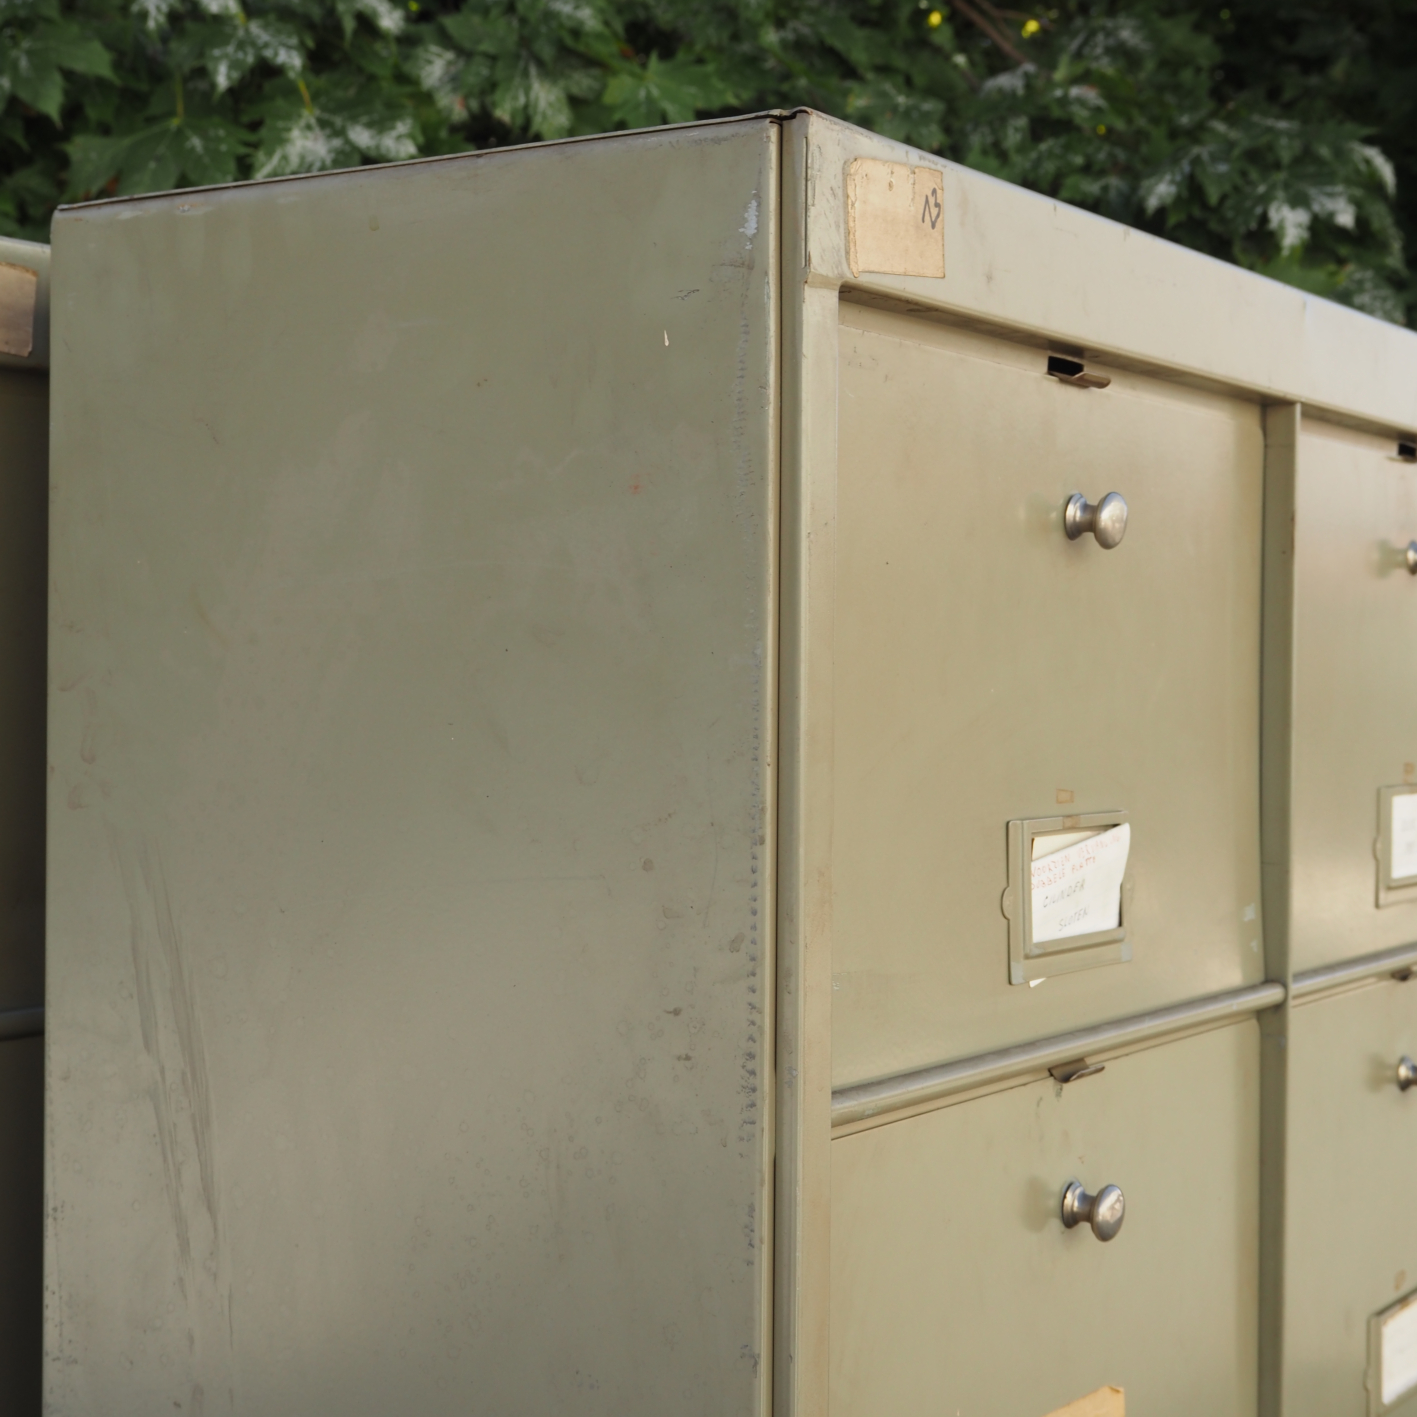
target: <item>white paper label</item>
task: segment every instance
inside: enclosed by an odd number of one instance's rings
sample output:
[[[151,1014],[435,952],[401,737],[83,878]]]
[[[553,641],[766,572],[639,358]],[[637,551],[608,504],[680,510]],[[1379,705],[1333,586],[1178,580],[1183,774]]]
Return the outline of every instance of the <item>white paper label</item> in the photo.
[[[1031,939],[1038,943],[1115,929],[1119,927],[1121,889],[1127,863],[1130,840],[1130,824],[1123,824],[1034,860],[1031,864]]]
[[[1385,1407],[1394,1403],[1417,1384],[1417,1298],[1413,1298],[1381,1320],[1380,1362],[1381,1366],[1381,1399]]]
[[[1417,876],[1417,793],[1401,793],[1390,798],[1391,811],[1390,832],[1391,849],[1390,876],[1394,881]]]

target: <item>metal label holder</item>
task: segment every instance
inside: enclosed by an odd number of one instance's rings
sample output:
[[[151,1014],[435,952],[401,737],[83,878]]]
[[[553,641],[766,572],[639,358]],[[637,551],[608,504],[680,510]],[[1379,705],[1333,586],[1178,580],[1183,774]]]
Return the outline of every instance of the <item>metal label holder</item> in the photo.
[[[1367,1389],[1369,1417],[1380,1417],[1405,1405],[1417,1387],[1417,1381],[1409,1380],[1391,1395],[1391,1401],[1384,1400],[1384,1333],[1392,1321],[1407,1318],[1410,1326],[1413,1306],[1417,1299],[1417,1292],[1410,1292],[1368,1319],[1368,1360],[1364,1383]]]
[[[1127,936],[1127,914],[1132,881],[1130,867],[1123,879],[1118,928],[1036,943],[1032,937],[1032,858],[1034,838],[1051,834],[1106,830],[1129,821],[1126,811],[1106,811],[1045,818],[1012,820],[1008,824],[1008,885],[1000,904],[1009,926],[1009,984],[1022,986],[1032,981],[1105,965],[1130,962],[1133,948]]]
[[[1377,860],[1377,880],[1376,903],[1379,908],[1408,903],[1417,902],[1417,876],[1398,878],[1392,877],[1392,802],[1395,797],[1417,794],[1417,785],[1396,785],[1379,788],[1378,834],[1375,844],[1375,853]]]

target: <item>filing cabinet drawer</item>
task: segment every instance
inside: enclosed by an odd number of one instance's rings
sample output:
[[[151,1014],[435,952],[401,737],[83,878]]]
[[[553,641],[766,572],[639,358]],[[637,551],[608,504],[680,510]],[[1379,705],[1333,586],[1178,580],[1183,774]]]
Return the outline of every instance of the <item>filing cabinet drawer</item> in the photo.
[[[1113,1060],[1102,1073],[1066,1084],[1032,1084],[837,1139],[832,1144],[831,1417],[1038,1417],[1109,1384],[1125,1389],[1127,1410],[1148,1417],[1230,1417],[1255,1411],[1258,1176],[1258,1028],[1250,1020]],[[1125,1195],[1126,1217],[1116,1238],[1101,1244],[1085,1225],[1065,1230],[1060,1219],[1060,1193],[1075,1178],[1092,1191],[1116,1183]]]
[[[840,333],[840,470],[837,497],[833,999],[834,1087],[1245,984],[1262,978],[1258,846],[1258,704],[1263,433],[1257,406],[1109,368],[1110,387],[1085,390],[1046,376],[1046,352],[891,313],[844,305]],[[1128,962],[1011,984],[1011,927],[1000,904],[1009,881],[1009,822],[1038,819],[1087,826],[1092,813],[1099,829],[1124,820],[1132,842],[1122,903]],[[1130,509],[1120,545],[1065,534],[1064,507],[1074,491],[1095,502],[1116,490]]]
[[[1298,452],[1295,530],[1295,692],[1292,852],[1293,909],[1290,946],[1295,970],[1304,970],[1417,940],[1417,863],[1397,863],[1398,883],[1391,887],[1383,839],[1391,825],[1393,790],[1417,790],[1417,656],[1417,576],[1409,571],[1407,547],[1417,536],[1417,465],[1399,460],[1396,442],[1305,419]]]
[[[1413,1199],[1413,1180],[1417,1175],[1417,1088],[1399,1089],[1396,1068],[1403,1055],[1417,1057],[1417,983],[1384,982],[1294,1007],[1291,1017],[1286,1267],[1285,1417],[1368,1417],[1369,1320],[1417,1289],[1417,1206]],[[1388,1410],[1417,1412],[1417,1395]]]

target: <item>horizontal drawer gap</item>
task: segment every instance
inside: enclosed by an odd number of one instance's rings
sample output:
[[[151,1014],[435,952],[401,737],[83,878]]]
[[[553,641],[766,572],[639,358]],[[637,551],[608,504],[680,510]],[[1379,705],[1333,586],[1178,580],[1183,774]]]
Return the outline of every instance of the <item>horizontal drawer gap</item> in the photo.
[[[1417,968],[1417,944],[1409,944],[1370,955],[1297,973],[1292,978],[1291,1001],[1299,1002],[1383,975],[1405,975]]]
[[[1284,1002],[1286,988],[1278,982],[1267,982],[1006,1048],[838,1089],[832,1093],[832,1125],[838,1127],[876,1118],[1017,1077],[1081,1059],[1087,1054],[1118,1049],[1210,1024],[1248,1016]]]

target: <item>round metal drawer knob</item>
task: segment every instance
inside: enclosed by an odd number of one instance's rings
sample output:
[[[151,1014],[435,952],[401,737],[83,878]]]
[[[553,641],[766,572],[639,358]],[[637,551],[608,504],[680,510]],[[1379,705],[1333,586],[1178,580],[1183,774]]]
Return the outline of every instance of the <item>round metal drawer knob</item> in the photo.
[[[1084,1223],[1089,1224],[1097,1239],[1104,1242],[1112,1240],[1121,1229],[1125,1213],[1125,1200],[1122,1191],[1116,1185],[1106,1185],[1095,1194],[1088,1194],[1080,1182],[1074,1181],[1067,1186],[1062,1198],[1061,1215],[1064,1226],[1070,1229]]]
[[[1064,525],[1068,538],[1074,541],[1089,531],[1093,534],[1098,544],[1105,549],[1111,549],[1120,544],[1126,531],[1128,512],[1127,504],[1119,493],[1109,492],[1096,504],[1089,503],[1082,493],[1073,493],[1064,507]]]
[[[1405,1092],[1417,1083],[1417,1064],[1411,1057],[1404,1055],[1398,1062],[1396,1070],[1396,1079],[1399,1089]]]
[[[1404,554],[1406,566],[1410,574],[1417,575],[1417,540],[1409,541]]]

